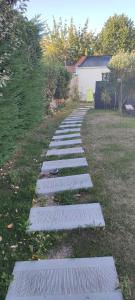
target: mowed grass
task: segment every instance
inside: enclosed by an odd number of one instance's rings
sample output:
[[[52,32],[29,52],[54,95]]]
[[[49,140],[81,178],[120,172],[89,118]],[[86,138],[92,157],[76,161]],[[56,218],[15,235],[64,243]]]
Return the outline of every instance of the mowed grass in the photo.
[[[71,103],[53,116],[46,117],[43,123],[35,129],[29,132],[25,138],[19,141],[19,144],[17,149],[10,160],[0,169],[0,244],[0,267],[1,271],[0,288],[0,298],[1,300],[5,299],[6,292],[8,287],[15,261],[28,260],[41,258],[45,258],[48,250],[55,244],[57,244],[63,237],[63,233],[58,234],[56,233],[34,233],[31,235],[26,234],[27,221],[28,219],[30,209],[32,205],[32,200],[35,199],[35,184],[40,171],[40,165],[44,159],[41,155],[43,150],[46,152],[52,137],[60,122],[72,111],[75,106],[76,105]]]
[[[91,175],[93,181],[94,187],[91,191],[83,193],[78,200],[80,202],[97,202],[101,203],[106,224],[105,230],[93,230],[89,229],[85,230],[75,231],[69,235],[69,243],[72,243],[73,253],[73,257],[82,257],[111,255],[115,258],[116,265],[125,299],[135,299],[135,183],[135,119],[125,116],[121,116],[117,113],[100,111],[90,111],[84,123],[82,133],[84,148],[85,146],[86,157],[89,164],[89,172]]]
[[[72,174],[78,174],[83,172],[87,172],[91,175],[94,187],[85,191],[73,191],[60,193],[55,196],[55,203],[64,204],[92,203],[97,202],[101,203],[106,225],[105,229],[80,229],[67,232],[64,236],[64,242],[67,247],[72,246],[72,257],[114,256],[114,257],[120,281],[120,285],[124,295],[124,299],[135,300],[135,184],[134,186],[135,178],[135,119],[125,116],[121,116],[116,112],[93,111],[88,113],[83,124],[82,132],[83,146],[85,149],[85,153],[89,166],[88,168],[75,168]],[[62,172],[65,175],[69,175],[70,169]],[[62,240],[59,247],[64,244]]]

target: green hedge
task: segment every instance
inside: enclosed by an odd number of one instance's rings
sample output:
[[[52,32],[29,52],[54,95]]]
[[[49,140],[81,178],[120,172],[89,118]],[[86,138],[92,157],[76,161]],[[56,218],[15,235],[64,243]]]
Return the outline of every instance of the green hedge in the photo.
[[[23,134],[29,129],[32,128],[41,121],[45,113],[44,108],[44,98],[42,94],[43,90],[43,69],[40,64],[35,65],[34,69],[30,71],[27,69],[26,65],[22,62],[20,58],[15,58],[12,62],[15,70],[13,78],[3,90],[3,97],[0,97],[0,149],[1,147],[0,156],[0,164],[7,160],[12,151],[15,147]]]

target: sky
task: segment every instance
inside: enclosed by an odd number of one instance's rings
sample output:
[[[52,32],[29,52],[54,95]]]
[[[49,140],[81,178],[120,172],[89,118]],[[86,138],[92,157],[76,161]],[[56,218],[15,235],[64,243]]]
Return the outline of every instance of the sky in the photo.
[[[28,4],[27,15],[29,19],[33,18],[35,15],[40,14],[42,20],[47,20],[50,26],[52,23],[52,19],[53,15],[57,20],[60,16],[64,20],[69,20],[72,16],[76,25],[83,25],[86,19],[89,18],[89,28],[95,32],[99,32],[103,26],[108,17],[116,13],[119,14],[124,13],[135,22],[135,0],[29,0]]]

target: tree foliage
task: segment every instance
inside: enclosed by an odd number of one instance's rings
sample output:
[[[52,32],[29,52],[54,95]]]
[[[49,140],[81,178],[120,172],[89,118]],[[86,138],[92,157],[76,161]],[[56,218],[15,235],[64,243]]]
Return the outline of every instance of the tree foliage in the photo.
[[[82,55],[86,55],[87,54],[89,55],[93,53],[93,50],[94,36],[93,32],[88,30],[88,20],[85,22],[84,27],[80,28],[82,27],[77,28],[74,23],[74,22],[72,18],[69,25],[68,25],[60,19],[58,22],[54,19],[53,20],[53,26],[51,30],[47,23],[46,24],[45,29],[45,33],[42,39],[41,44],[41,45],[43,52],[44,57],[64,63],[66,61],[72,63],[76,62]]]
[[[112,55],[123,49],[125,51],[131,51],[135,49],[135,29],[133,21],[123,14],[121,15],[117,15],[115,14],[114,16],[110,17],[109,18],[105,24],[98,37],[96,43],[96,50],[97,50],[99,54],[110,54]]]
[[[62,65],[58,63],[54,63],[53,61],[49,61],[43,60],[43,64],[44,68],[43,72],[44,78],[44,94],[46,106],[47,111],[49,109],[49,105],[51,101],[55,98],[55,99],[59,99],[63,98],[66,99],[68,95],[68,91],[69,83],[71,78],[70,74]]]
[[[112,83],[115,87],[117,91],[119,88],[119,92],[120,90],[120,83],[119,81],[118,83],[118,78],[120,82],[121,81],[122,87],[122,101],[121,106],[125,101],[125,100],[131,97],[135,97],[135,84],[134,86],[135,78],[135,52],[127,52],[121,51],[112,57],[112,58],[109,64],[109,67],[111,71],[111,77]],[[120,98],[120,92],[119,93],[119,100]]]
[[[10,58],[21,45],[22,41],[21,36],[21,29],[22,29],[19,25],[22,14],[24,11],[26,7],[26,6],[25,2],[28,0],[5,0],[0,0],[0,87],[7,84],[6,83],[10,77],[10,68],[8,63],[10,59]],[[18,3],[18,9],[15,8]]]

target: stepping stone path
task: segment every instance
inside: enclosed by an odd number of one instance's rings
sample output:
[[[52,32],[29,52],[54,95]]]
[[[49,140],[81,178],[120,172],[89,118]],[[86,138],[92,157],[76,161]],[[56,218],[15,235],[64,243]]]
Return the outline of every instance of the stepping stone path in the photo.
[[[72,158],[74,159],[70,159],[56,160],[43,162],[43,163],[42,167],[41,172],[46,172],[51,171],[55,169],[59,169],[72,168],[84,166],[88,166],[87,162],[85,158]]]
[[[80,174],[82,175],[77,175],[67,176],[52,178],[45,178],[37,180],[36,188],[36,192],[37,196],[42,196],[59,192],[67,191],[85,189],[94,187],[93,186],[93,185],[89,174]]]
[[[28,229],[29,232],[38,231],[49,231],[66,230],[70,230],[72,229],[82,227],[80,228],[95,227],[103,227],[106,225],[105,224],[101,209],[100,204],[96,203],[97,204],[89,204],[71,205],[67,205],[48,207],[44,207],[32,208],[30,212],[29,222],[31,224]]]
[[[48,150],[46,156],[61,156],[73,154],[79,154],[84,153],[84,151],[82,147],[72,147],[72,148],[56,149]]]
[[[9,287],[6,300],[87,300],[123,300],[121,290],[119,290],[119,283],[114,261],[112,257],[97,257],[93,258],[65,259],[58,259],[31,261],[16,262],[13,272],[14,278]],[[28,232],[70,230],[78,228],[97,227],[104,227],[105,225],[101,207],[99,203],[94,203],[90,204],[81,204],[31,208],[29,220]],[[86,113],[90,106],[85,106],[85,108],[79,108],[74,110],[61,124],[53,137],[49,147],[57,147],[64,146],[67,148],[54,149],[48,149],[46,156],[59,156],[77,154],[79,155],[85,152],[82,147],[75,147],[69,148],[69,145],[82,144],[81,139],[71,139],[76,137],[80,137],[80,127]],[[85,174],[37,179],[36,189],[36,193],[39,197],[59,192],[92,188],[93,186],[90,175],[86,173]],[[64,159],[49,161],[45,161],[42,166],[42,172],[47,172],[56,169],[83,167],[87,167],[87,162],[85,158],[77,157],[79,158]],[[75,134],[67,134],[72,132]]]
[[[82,142],[82,140],[80,139],[75,139],[73,140],[59,141],[52,141],[49,145],[49,147],[54,147],[67,146],[81,144]]]

